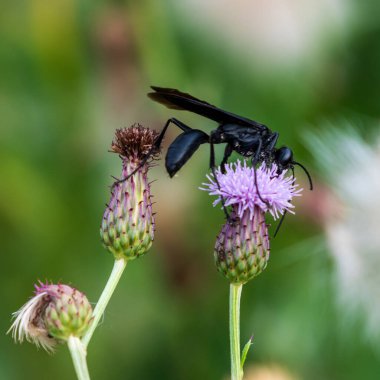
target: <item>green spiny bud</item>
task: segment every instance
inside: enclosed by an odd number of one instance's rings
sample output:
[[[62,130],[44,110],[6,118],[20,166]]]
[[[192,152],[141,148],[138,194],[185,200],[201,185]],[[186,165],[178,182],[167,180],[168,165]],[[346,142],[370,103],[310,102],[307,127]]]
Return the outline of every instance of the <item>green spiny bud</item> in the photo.
[[[45,309],[46,326],[50,335],[55,338],[61,340],[66,340],[71,336],[81,337],[89,326],[92,316],[92,308],[85,295],[77,290],[66,285],[49,285],[49,294],[55,294],[51,296],[51,301]]]
[[[21,309],[14,314],[15,320],[8,332],[11,331],[14,339],[22,342],[25,338],[38,346],[40,345],[48,351],[53,351],[55,345],[59,342],[66,341],[72,336],[80,338],[85,332],[89,326],[92,320],[92,308],[86,296],[78,290],[67,285],[41,284],[36,287],[35,296],[28,301]]]
[[[255,207],[252,218],[250,210],[246,210],[240,219],[236,214],[234,210],[230,216],[231,221],[227,221],[220,231],[216,241],[214,255],[217,268],[231,283],[238,284],[244,284],[262,272],[266,267],[270,251],[269,244],[268,229],[265,220],[265,213],[259,207]]]
[[[151,199],[150,186],[147,175],[150,166],[149,161],[156,158],[159,153],[157,150],[151,150],[158,135],[156,131],[145,128],[139,125],[117,130],[112,146],[112,151],[120,154],[123,161],[122,177],[128,180],[116,182],[112,189],[111,200],[105,211],[100,230],[101,239],[105,247],[114,255],[115,259],[131,260],[141,256],[147,252],[151,246],[154,238],[154,231],[155,225]],[[137,170],[129,179],[128,176],[137,169]]]

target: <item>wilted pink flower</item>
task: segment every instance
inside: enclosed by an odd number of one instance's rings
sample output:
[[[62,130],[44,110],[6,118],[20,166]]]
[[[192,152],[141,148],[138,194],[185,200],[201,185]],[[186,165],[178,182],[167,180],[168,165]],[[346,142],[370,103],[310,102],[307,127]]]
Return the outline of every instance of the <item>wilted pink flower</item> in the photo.
[[[16,312],[13,315],[15,319],[8,332],[12,332],[12,336],[15,341],[23,342],[24,339],[37,345],[42,347],[47,351],[53,351],[54,347],[58,342],[67,340],[70,336],[81,337],[90,325],[92,317],[92,308],[86,296],[76,289],[64,284],[41,284],[35,286],[35,296],[33,297]]]

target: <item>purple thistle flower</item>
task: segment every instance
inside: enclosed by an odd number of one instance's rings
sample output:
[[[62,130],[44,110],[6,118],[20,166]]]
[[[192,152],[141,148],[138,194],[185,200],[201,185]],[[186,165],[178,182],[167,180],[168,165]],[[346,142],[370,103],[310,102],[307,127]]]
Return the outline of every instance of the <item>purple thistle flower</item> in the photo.
[[[237,215],[241,218],[247,209],[250,213],[250,219],[254,214],[255,206],[259,207],[263,212],[268,212],[276,219],[286,211],[293,213],[294,206],[291,202],[292,197],[301,195],[302,189],[297,189],[298,185],[294,183],[296,178],[286,177],[286,170],[278,175],[276,163],[268,167],[264,163],[256,169],[257,179],[257,187],[262,198],[265,202],[262,201],[257,193],[255,182],[254,168],[247,166],[246,160],[242,166],[240,160],[235,163],[225,165],[226,173],[222,173],[219,167],[216,171],[217,178],[220,185],[220,189],[211,174],[207,176],[209,183],[203,183],[204,188],[199,189],[207,191],[212,195],[220,196],[213,203],[214,207],[221,202],[221,197],[223,197],[226,206],[234,206]]]
[[[262,272],[265,268],[269,259],[270,248],[268,232],[268,226],[265,221],[265,213],[269,212],[277,220],[285,211],[294,213],[291,201],[294,196],[300,196],[303,189],[299,189],[293,177],[286,177],[286,171],[277,175],[277,166],[273,163],[269,168],[264,163],[256,169],[257,183],[256,188],[254,170],[255,169],[239,162],[226,165],[226,173],[222,173],[220,168],[215,171],[220,187],[211,175],[207,176],[209,183],[203,183],[201,190],[207,191],[212,195],[218,196],[213,205],[220,204],[223,197],[225,206],[232,206],[230,220],[226,221],[217,237],[214,253],[215,260],[218,271],[224,275],[232,284],[244,284]],[[257,187],[261,197],[258,194]]]

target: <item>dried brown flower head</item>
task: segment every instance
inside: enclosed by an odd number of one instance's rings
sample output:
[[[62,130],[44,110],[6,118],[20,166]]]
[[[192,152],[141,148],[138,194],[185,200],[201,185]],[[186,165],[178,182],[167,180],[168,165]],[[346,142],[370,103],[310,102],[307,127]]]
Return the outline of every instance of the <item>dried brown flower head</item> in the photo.
[[[149,153],[151,153],[151,159],[157,158],[160,152],[160,149],[156,149],[151,152],[152,147],[159,134],[157,131],[144,127],[139,124],[135,124],[131,127],[119,129],[116,131],[114,139],[111,146],[112,151],[121,155],[130,161],[139,162]]]

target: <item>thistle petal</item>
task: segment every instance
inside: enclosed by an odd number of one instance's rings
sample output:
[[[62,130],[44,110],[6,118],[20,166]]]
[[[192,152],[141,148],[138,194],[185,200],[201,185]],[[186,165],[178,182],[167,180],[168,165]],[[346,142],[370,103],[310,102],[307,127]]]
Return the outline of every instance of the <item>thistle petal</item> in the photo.
[[[239,160],[235,163],[229,164],[225,166],[226,172],[222,173],[219,167],[216,171],[217,182],[211,175],[207,177],[210,182],[202,184],[201,190],[208,191],[210,195],[215,195],[219,197],[214,202],[214,206],[220,203],[222,196],[226,206],[237,205],[238,209],[237,213],[241,218],[246,210],[249,209],[251,217],[253,217],[255,206],[260,207],[264,212],[268,212],[272,215],[274,219],[278,219],[286,211],[294,213],[291,201],[293,197],[301,196],[302,189],[298,189],[298,185],[295,182],[295,178],[286,176],[286,170],[278,175],[276,163],[267,168],[265,162],[257,169],[248,166],[245,160],[243,165]],[[255,171],[256,169],[257,187],[255,183]]]

